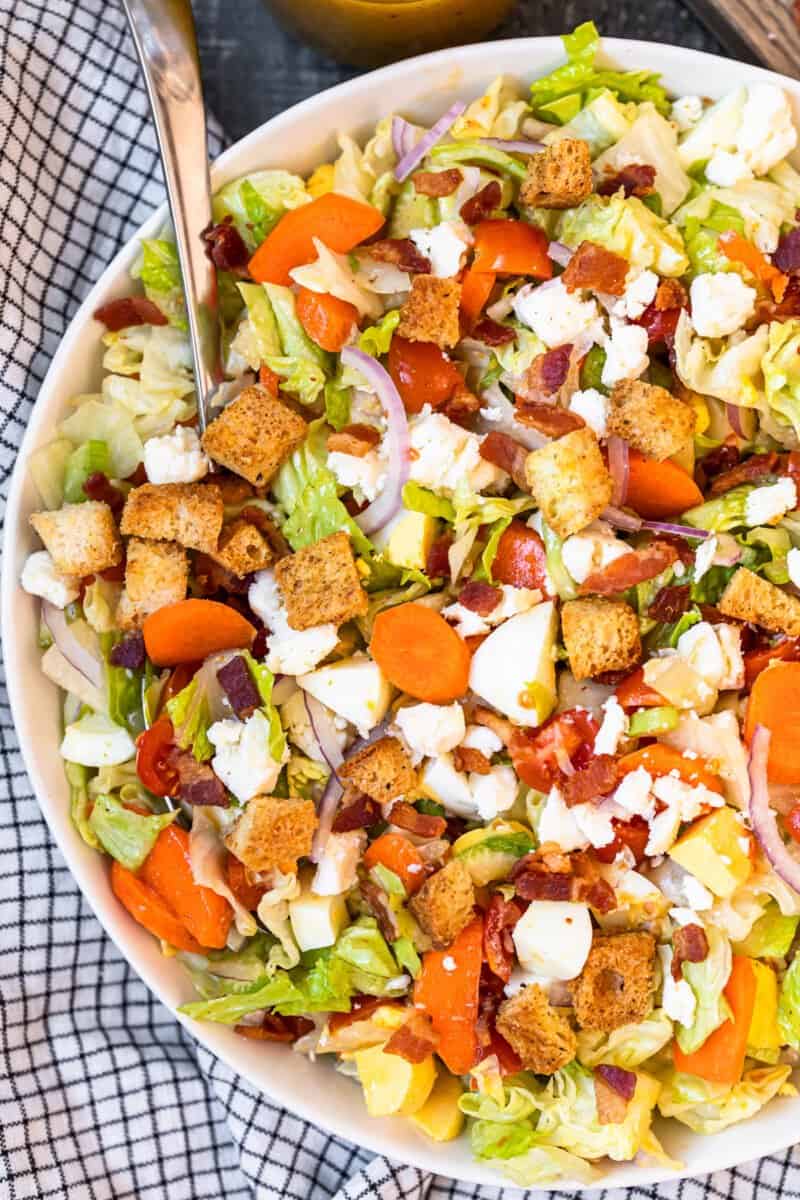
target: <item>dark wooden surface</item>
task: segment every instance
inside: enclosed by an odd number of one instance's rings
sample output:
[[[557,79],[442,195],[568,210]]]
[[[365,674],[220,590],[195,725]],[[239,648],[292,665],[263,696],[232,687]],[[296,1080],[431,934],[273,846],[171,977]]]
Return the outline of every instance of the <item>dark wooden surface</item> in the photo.
[[[711,29],[716,29],[730,45],[737,39],[752,48],[763,63],[775,70],[794,77],[800,76],[800,22],[796,0],[689,0],[691,7]]]
[[[272,17],[262,0],[194,0],[208,103],[232,140],[240,137],[271,116],[296,102],[358,73],[310,50],[284,32]],[[496,32],[497,37],[508,37],[558,34],[592,17],[603,34],[665,42],[709,51],[735,53],[741,46],[733,40],[724,45],[682,0],[518,0],[512,17]],[[765,0],[727,0],[737,9],[744,4],[766,8]],[[713,0],[691,0],[695,3],[711,4]]]

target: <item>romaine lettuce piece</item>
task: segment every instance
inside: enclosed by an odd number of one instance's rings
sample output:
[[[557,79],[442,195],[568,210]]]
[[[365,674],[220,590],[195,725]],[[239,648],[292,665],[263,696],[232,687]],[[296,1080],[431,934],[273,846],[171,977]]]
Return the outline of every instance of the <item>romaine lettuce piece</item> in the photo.
[[[470,103],[462,115],[456,119],[449,131],[450,136],[458,140],[478,139],[483,137],[514,138],[518,133],[521,122],[530,109],[527,102],[520,98],[514,81],[498,75],[480,97]]]
[[[678,321],[674,342],[677,374],[685,386],[704,395],[714,397],[725,402],[753,408],[763,403],[760,392],[762,359],[768,348],[769,333],[767,325],[760,325],[753,333],[739,340],[735,338],[721,339],[717,349],[709,340],[693,336],[690,319],[682,312]]]
[[[766,906],[762,916],[757,919],[746,938],[735,946],[736,953],[755,958],[781,958],[787,955],[795,936],[800,916],[783,914],[775,901],[770,901]]]
[[[731,1009],[723,993],[731,972],[732,954],[729,940],[711,924],[705,927],[709,948],[707,956],[702,962],[683,962],[682,967],[683,978],[688,982],[695,996],[696,1007],[692,1026],[676,1025],[676,1039],[683,1053],[690,1054],[699,1049],[711,1033],[731,1017]]]
[[[162,238],[142,240],[142,259],[131,272],[132,276],[140,278],[146,295],[168,319],[171,324],[183,329],[187,328],[184,294],[176,247],[173,241]]]
[[[206,734],[211,723],[208,699],[202,680],[196,675],[180,692],[167,702],[166,709],[175,731],[177,745],[184,750],[190,749],[198,762],[206,761],[213,757],[215,751]]]
[[[242,356],[252,370],[257,370],[266,361],[269,356],[280,355],[282,350],[277,324],[269,298],[263,285],[248,283],[238,283],[237,288],[246,306],[247,315],[240,323],[231,344],[231,351]]]
[[[558,238],[574,249],[584,240],[591,240],[624,257],[635,267],[652,269],[663,276],[674,277],[684,274],[688,268],[689,262],[679,229],[656,215],[636,197],[624,198],[619,196],[605,197],[593,195],[576,208],[565,210],[558,224]]]
[[[577,1057],[584,1066],[593,1068],[602,1063],[616,1066],[630,1070],[642,1064],[655,1055],[671,1041],[673,1034],[673,1023],[661,1008],[653,1010],[641,1023],[626,1024],[609,1033],[589,1030],[579,1030]]]
[[[601,174],[615,175],[627,164],[636,163],[650,164],[656,168],[655,188],[661,198],[664,213],[669,215],[682,203],[690,189],[691,183],[680,162],[677,144],[677,135],[674,125],[658,112],[653,104],[641,104],[636,120],[617,142],[598,157],[594,168]]]
[[[67,464],[75,448],[74,444],[69,439],[61,437],[49,442],[35,450],[28,459],[28,470],[41,499],[43,507],[48,511],[60,508],[64,498],[64,481]]]
[[[219,222],[230,216],[249,250],[254,251],[286,212],[309,202],[311,198],[302,179],[284,170],[266,169],[234,180],[226,184],[214,195],[212,209],[214,221]]]
[[[738,213],[744,224],[744,235],[755,243],[761,251],[768,254],[774,251],[778,242],[782,225],[794,222],[796,204],[792,194],[775,183],[765,179],[755,180],[750,179],[726,188],[706,186],[674,214],[675,223],[683,227],[690,218],[697,218],[702,224],[708,217],[714,204],[722,204]]]
[[[795,1095],[796,1091],[789,1082],[791,1067],[787,1065],[777,1065],[745,1071],[741,1081],[732,1087],[708,1082],[695,1076],[674,1072],[664,1086],[658,1102],[659,1111],[666,1117],[673,1117],[697,1133],[713,1134],[754,1115],[777,1094]]]
[[[554,144],[564,137],[578,138],[587,142],[593,159],[620,140],[627,133],[636,117],[637,107],[631,104],[621,104],[612,92],[604,90],[583,107],[575,116],[559,129],[547,134],[544,140],[547,145]]]
[[[59,432],[77,446],[92,439],[101,440],[107,445],[110,457],[110,470],[113,478],[125,478],[133,473],[142,459],[143,448],[141,439],[128,412],[124,407],[106,403],[95,397],[87,397],[60,425]]]
[[[793,318],[785,321],[774,321],[769,323],[767,349],[761,361],[764,380],[766,401],[771,411],[781,423],[790,426],[796,436],[800,435],[800,320]]]
[[[170,812],[145,816],[128,808],[112,795],[102,794],[95,798],[88,824],[105,851],[129,870],[136,871],[141,867],[153,847],[160,832],[175,820],[177,812]]]
[[[783,978],[780,990],[778,1009],[778,1023],[781,1035],[787,1044],[795,1049],[800,1049],[800,958],[795,958]]]
[[[74,450],[66,464],[63,486],[63,500],[68,503],[79,503],[87,500],[88,498],[83,486],[91,475],[100,472],[109,477],[111,470],[111,461],[108,447],[105,442],[95,439],[91,439]]]

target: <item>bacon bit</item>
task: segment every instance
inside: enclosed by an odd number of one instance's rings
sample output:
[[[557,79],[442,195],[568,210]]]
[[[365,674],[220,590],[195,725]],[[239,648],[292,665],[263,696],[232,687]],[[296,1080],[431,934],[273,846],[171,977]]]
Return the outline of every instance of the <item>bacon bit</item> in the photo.
[[[611,911],[616,907],[616,899],[612,888],[601,876],[597,862],[589,853],[582,851],[566,854],[545,846],[527,855],[516,864],[511,874],[518,896],[527,899],[569,900],[588,904],[601,914]]]
[[[648,336],[648,345],[663,343],[669,347],[672,344],[680,315],[681,309],[675,308],[659,310],[655,307],[655,303],[651,303],[633,323],[638,324],[646,329]]]
[[[754,455],[742,462],[715,477],[711,486],[710,492],[713,497],[721,495],[742,484],[763,478],[763,476],[776,473],[779,461],[777,452],[772,451]]]
[[[331,1013],[328,1018],[327,1030],[330,1036],[357,1022],[368,1020],[379,1009],[384,1006],[395,1007],[403,1007],[399,1001],[357,993],[351,1000],[351,1009],[347,1012]]]
[[[633,1099],[636,1087],[636,1077],[635,1073],[620,1067],[607,1064],[600,1064],[595,1070],[596,1074],[600,1075],[604,1082],[627,1101]]]
[[[796,227],[782,236],[775,251],[772,256],[772,263],[782,272],[789,274],[800,269],[800,227]]]
[[[168,756],[169,767],[177,773],[179,782],[178,793],[181,799],[191,805],[229,807],[230,801],[224,786],[207,763],[198,762],[191,752],[172,749]]]
[[[492,347],[507,344],[515,340],[516,332],[513,328],[501,324],[488,317],[484,317],[473,327],[472,336],[476,339]]]
[[[247,247],[238,231],[235,227],[231,216],[226,216],[221,223],[211,226],[203,232],[202,237],[205,243],[207,256],[217,269],[243,275],[247,273],[249,254]]]
[[[391,263],[408,272],[431,274],[432,266],[430,260],[425,256],[421,254],[410,238],[387,238],[371,243],[365,248],[371,258],[377,261]]]
[[[446,533],[434,541],[426,557],[426,574],[432,579],[445,578],[449,573],[449,567],[448,552],[453,543],[453,536]]]
[[[194,578],[198,594],[202,597],[212,597],[220,593],[224,593],[226,597],[233,595],[246,595],[252,580],[252,575],[236,576],[226,568],[204,553],[196,553],[194,567]]]
[[[113,666],[135,670],[143,667],[146,659],[144,638],[140,629],[128,634],[110,650],[109,661]]]
[[[125,498],[122,492],[111,484],[107,476],[102,472],[94,472],[83,482],[82,489],[89,500],[105,502],[115,515],[120,513],[125,503]]]
[[[353,424],[345,427],[340,431],[329,434],[326,445],[329,452],[339,452],[361,458],[365,457],[380,441],[380,433],[375,427],[364,424]]]
[[[448,824],[444,817],[419,812],[414,806],[405,801],[396,801],[392,807],[388,818],[391,824],[423,838],[440,838],[445,832]]]
[[[426,1060],[436,1051],[438,1044],[438,1037],[434,1032],[430,1019],[424,1012],[413,1008],[408,1020],[393,1033],[384,1047],[384,1052],[398,1056],[413,1064],[419,1064]]]
[[[746,328],[751,329],[762,323],[767,323],[774,320],[784,320],[800,316],[800,277],[796,274],[791,274],[780,301],[759,299],[756,303],[756,310],[754,316],[747,323]]]
[[[491,761],[480,751],[472,747],[459,746],[454,750],[453,755],[454,766],[457,771],[487,775],[491,772]]]
[[[677,279],[663,279],[659,284],[653,302],[653,306],[658,312],[671,310],[675,308],[686,308],[688,304],[688,295],[685,288]]]
[[[256,527],[266,540],[277,559],[285,557],[292,552],[288,542],[270,517],[261,509],[253,505],[247,505],[240,512],[240,517]]]
[[[255,911],[268,888],[265,884],[254,882],[248,869],[236,856],[229,852],[227,857],[225,871],[228,885],[238,901],[250,912]]]
[[[153,302],[143,296],[132,296],[109,301],[94,311],[94,318],[104,324],[110,332],[117,332],[128,327],[144,324],[163,326],[168,324],[168,319]]]
[[[501,589],[479,581],[474,581],[466,584],[458,594],[458,602],[471,611],[483,617],[488,616],[501,603],[503,596]]]
[[[583,241],[572,256],[561,277],[561,281],[568,292],[588,288],[612,295],[622,295],[625,288],[625,280],[629,267],[628,260],[591,241]]]
[[[709,479],[728,471],[740,462],[740,452],[737,445],[736,435],[731,433],[721,445],[712,450],[700,461],[699,466],[705,477]]]
[[[666,586],[661,588],[648,608],[648,616],[655,621],[666,623],[674,623],[688,610],[690,603],[690,585],[684,585]]]
[[[594,1070],[593,1078],[598,1121],[599,1125],[620,1125],[626,1118],[629,1103],[636,1086],[636,1075],[624,1069],[602,1064]],[[629,1077],[632,1082],[633,1090],[627,1095],[630,1088],[627,1078],[621,1077]]]
[[[626,822],[613,818],[611,823],[615,835],[613,841],[605,846],[594,849],[595,856],[600,862],[608,864],[613,862],[619,853],[626,848],[632,853],[637,866],[643,861],[647,844],[650,834],[649,824],[640,816],[636,815]]]
[[[625,166],[617,173],[602,180],[596,188],[597,194],[605,196],[613,195],[622,188],[627,199],[632,196],[643,197],[653,194],[655,190],[656,168],[649,164],[639,164],[633,163]]]
[[[693,923],[677,928],[673,935],[673,953],[671,965],[671,975],[676,982],[682,979],[682,966],[683,962],[697,963],[705,961],[709,951],[709,944],[704,928],[700,925]]]
[[[656,540],[646,547],[631,551],[610,563],[604,568],[589,575],[580,587],[580,594],[616,595],[637,584],[655,577],[678,560],[679,556],[675,547],[662,540]]]
[[[502,198],[502,189],[500,183],[496,180],[492,180],[461,206],[460,213],[461,218],[467,225],[474,225],[485,219],[489,218],[499,206]]]
[[[570,343],[553,348],[538,356],[533,360],[532,369],[537,371],[544,391],[551,394],[557,392],[564,384],[568,375],[573,347]]]
[[[245,720],[262,705],[261,699],[243,655],[235,655],[215,673],[235,713],[241,720]]]
[[[360,890],[365,904],[371,914],[376,920],[380,931],[387,941],[394,942],[400,935],[396,914],[392,908],[386,891],[370,878],[366,878],[360,882]]]
[[[454,422],[462,425],[480,409],[481,403],[479,397],[472,393],[465,383],[461,381],[455,385],[448,399],[440,406],[439,411],[449,419]]]
[[[381,809],[379,803],[364,793],[345,795],[349,802],[339,809],[334,819],[332,826],[333,832],[339,833],[368,828],[378,822],[381,818]]]
[[[495,733],[507,747],[510,743],[514,733],[514,727],[512,723],[490,709],[479,705],[472,710],[471,717],[472,723],[488,728]]]
[[[253,1040],[274,1041],[288,1043],[294,1043],[301,1037],[313,1030],[315,1024],[307,1018],[299,1016],[283,1016],[276,1014],[265,1014],[261,1025],[245,1025],[241,1024],[234,1026],[234,1032],[243,1037]]]
[[[533,870],[522,873],[515,881],[516,894],[523,899],[534,900],[568,901],[572,898],[573,886],[573,881],[569,873],[551,873],[544,870]]]
[[[484,918],[484,955],[491,972],[505,983],[509,981],[515,959],[515,949],[512,937],[513,929],[523,913],[523,906],[517,899],[507,900],[498,892],[494,892],[491,897]]]
[[[560,785],[565,804],[569,807],[577,804],[601,799],[609,795],[616,787],[620,780],[620,774],[617,759],[611,755],[601,754],[592,757],[587,765],[565,779]]]
[[[525,470],[525,464],[529,451],[525,446],[508,435],[497,431],[490,431],[481,443],[479,450],[480,456],[506,472],[510,475],[514,483],[523,490],[527,491],[528,487]]]
[[[785,464],[784,473],[795,482],[796,486],[800,489],[800,451],[789,451]]]
[[[592,756],[594,741],[599,727],[596,720],[587,710],[576,708],[554,715],[536,729],[515,728],[508,747],[516,773],[528,785],[546,793],[554,783],[560,783],[565,776],[561,766],[568,761],[576,771],[586,765]]]
[[[445,197],[453,194],[457,189],[463,178],[462,172],[456,167],[441,171],[419,171],[413,177],[414,188],[417,194],[433,197]]]
[[[557,438],[585,426],[585,421],[579,414],[561,408],[553,404],[527,401],[518,396],[515,405],[515,418],[523,425],[534,429],[549,438]]]

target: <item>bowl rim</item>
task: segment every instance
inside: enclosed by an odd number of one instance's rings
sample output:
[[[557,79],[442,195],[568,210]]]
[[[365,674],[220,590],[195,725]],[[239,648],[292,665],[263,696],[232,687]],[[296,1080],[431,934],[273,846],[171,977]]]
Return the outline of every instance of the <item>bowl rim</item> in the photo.
[[[22,683],[26,671],[20,639],[11,636],[18,585],[19,540],[22,531],[21,508],[27,460],[46,431],[49,410],[55,407],[59,371],[91,325],[93,311],[112,280],[125,277],[141,238],[154,236],[169,220],[166,200],[140,226],[105,267],[70,320],[46,372],[17,453],[9,488],[0,579],[0,625],[10,707],[21,756],[38,805],[73,877],[102,927],[148,988],[196,1040],[273,1103],[337,1137],[395,1161],[404,1161],[422,1170],[466,1182],[511,1189],[521,1186],[473,1161],[471,1169],[450,1167],[439,1143],[420,1140],[413,1150],[393,1146],[392,1124],[370,1118],[357,1123],[341,1118],[335,1110],[291,1090],[290,1083],[277,1080],[271,1089],[249,1072],[246,1056],[235,1053],[217,1025],[197,1023],[177,1012],[160,975],[150,966],[132,922],[114,898],[107,881],[103,890],[90,881],[79,835],[67,824],[59,826],[37,761],[32,714],[28,713]],[[373,93],[381,84],[432,68],[443,68],[442,91],[459,89],[462,63],[480,63],[487,56],[516,56],[517,65],[505,64],[500,72],[528,79],[531,70],[524,65],[527,50],[535,63],[564,59],[561,36],[513,38],[452,47],[413,57],[348,79],[294,104],[230,145],[210,166],[213,187],[226,181],[229,163],[266,144],[277,143],[285,127],[298,118],[331,111],[341,98]],[[760,1137],[754,1150],[715,1152],[717,1138],[704,1139],[704,1163],[675,1169],[662,1166],[645,1167],[632,1163],[615,1164],[603,1177],[588,1185],[575,1185],[563,1180],[536,1185],[538,1190],[596,1191],[625,1186],[647,1187],[740,1166],[754,1158],[782,1152],[794,1143],[782,1133]],[[768,69],[707,52],[643,39],[602,38],[602,57],[626,65],[646,66],[656,55],[663,70],[678,62],[695,65],[700,79],[723,63],[728,70],[738,66],[745,82],[778,82],[800,103],[800,82]]]

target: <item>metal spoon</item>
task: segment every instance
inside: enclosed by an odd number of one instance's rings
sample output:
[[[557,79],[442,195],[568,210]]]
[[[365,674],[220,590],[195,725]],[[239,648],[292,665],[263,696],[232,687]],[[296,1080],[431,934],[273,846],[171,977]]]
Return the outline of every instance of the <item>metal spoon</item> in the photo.
[[[216,276],[201,235],[212,223],[206,120],[194,20],[190,0],[123,0],[147,89],[158,142],[183,281],[197,393],[198,424],[202,433],[207,425],[209,401],[222,379]]]

